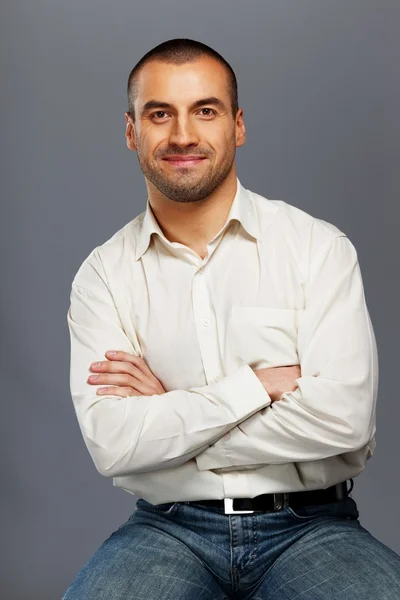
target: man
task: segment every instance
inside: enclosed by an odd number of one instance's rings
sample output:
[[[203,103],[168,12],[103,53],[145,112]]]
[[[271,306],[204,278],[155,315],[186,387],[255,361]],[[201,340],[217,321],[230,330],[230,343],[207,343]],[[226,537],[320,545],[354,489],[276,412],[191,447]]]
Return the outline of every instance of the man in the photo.
[[[229,64],[216,51],[194,40],[176,39],[160,44],[143,57],[129,75],[126,120],[127,148],[136,152],[148,189],[147,209],[89,254],[74,277],[68,319],[71,337],[71,392],[82,435],[98,471],[121,488],[139,497],[134,513],[102,545],[73,580],[63,599],[207,599],[238,598],[382,600],[400,599],[400,558],[360,525],[356,504],[349,494],[354,478],[362,471],[375,446],[375,412],[378,383],[377,347],[366,303],[356,250],[346,235],[335,226],[282,201],[269,200],[243,187],[236,174],[235,152],[246,140],[243,110],[238,107],[236,78]]]

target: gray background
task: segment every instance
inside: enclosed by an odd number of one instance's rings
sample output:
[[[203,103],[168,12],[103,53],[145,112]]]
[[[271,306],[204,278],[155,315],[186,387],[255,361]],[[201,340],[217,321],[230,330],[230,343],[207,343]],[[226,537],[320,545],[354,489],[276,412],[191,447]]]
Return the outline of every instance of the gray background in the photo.
[[[5,551],[2,561],[1,597],[5,599],[59,599],[82,565],[134,509],[135,497],[112,487],[112,480],[99,476],[82,441],[69,393],[69,338],[66,320],[71,282],[78,267],[91,250],[145,209],[146,189],[135,155],[125,147],[125,86],[130,69],[145,52],[166,39],[188,36],[211,45],[231,62],[239,81],[239,104],[243,107],[248,136],[246,145],[237,152],[238,175],[245,187],[273,199],[282,199],[338,226],[350,237],[358,251],[369,309],[377,338],[380,361],[377,449],[365,472],[357,478],[354,495],[360,510],[362,524],[395,551],[400,552],[398,506],[400,502],[398,432],[400,412],[398,343],[399,253],[399,124],[400,88],[398,75],[400,2],[356,0],[189,1],[68,0],[12,0],[2,4],[0,26],[2,144],[1,149],[1,363],[2,541]]]

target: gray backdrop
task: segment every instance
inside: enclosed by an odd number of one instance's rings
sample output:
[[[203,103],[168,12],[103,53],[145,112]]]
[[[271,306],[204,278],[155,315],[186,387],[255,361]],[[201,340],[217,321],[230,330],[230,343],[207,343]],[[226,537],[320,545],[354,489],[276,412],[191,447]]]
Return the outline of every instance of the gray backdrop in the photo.
[[[152,46],[172,37],[190,37],[207,43],[225,56],[236,72],[248,136],[246,145],[237,152],[238,174],[244,186],[271,199],[282,199],[340,227],[357,246],[367,300],[376,335],[380,360],[377,448],[364,473],[356,479],[354,496],[359,505],[362,524],[395,551],[400,552],[398,506],[400,501],[398,432],[400,411],[398,339],[399,257],[399,123],[400,89],[398,73],[400,3],[395,0],[254,0],[196,1],[180,0],[135,2],[126,0],[11,0],[2,4],[0,26],[2,143],[1,298],[2,484],[2,599],[58,599],[94,551],[133,512],[136,498],[116,488],[96,471],[81,437],[69,392],[69,337],[66,321],[71,281],[79,266],[92,249],[145,209],[146,189],[135,155],[125,147],[126,80],[132,67]]]

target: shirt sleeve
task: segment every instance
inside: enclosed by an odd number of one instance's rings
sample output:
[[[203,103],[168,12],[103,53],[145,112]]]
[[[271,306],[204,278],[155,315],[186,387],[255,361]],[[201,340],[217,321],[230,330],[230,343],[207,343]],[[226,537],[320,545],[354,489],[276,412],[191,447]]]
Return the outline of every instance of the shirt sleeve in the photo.
[[[252,369],[246,364],[219,381],[200,387],[193,387],[188,390],[174,390],[159,395],[122,397],[115,395],[97,395],[96,390],[104,385],[87,384],[90,363],[105,359],[106,350],[115,349],[138,355],[124,330],[104,273],[90,265],[84,265],[72,284],[67,320],[71,341],[70,368],[70,389],[75,411],[84,441],[98,471],[104,476],[111,477],[147,472],[179,466],[193,457],[239,423],[270,403],[271,399]],[[85,285],[78,284],[83,280]]]
[[[260,465],[317,460],[360,449],[367,445],[375,433],[375,414],[378,384],[378,357],[375,337],[365,300],[361,273],[356,248],[343,233],[318,252],[311,264],[306,296],[306,303],[298,330],[298,350],[301,374],[296,380],[298,386],[296,390],[282,394],[281,398],[239,424],[196,457],[198,468],[202,470],[233,466]]]

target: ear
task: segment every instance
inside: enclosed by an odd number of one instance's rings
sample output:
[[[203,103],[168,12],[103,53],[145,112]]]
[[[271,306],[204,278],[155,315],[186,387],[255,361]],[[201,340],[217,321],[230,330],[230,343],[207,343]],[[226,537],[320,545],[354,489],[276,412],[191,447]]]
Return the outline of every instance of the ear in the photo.
[[[135,137],[135,126],[133,122],[132,118],[128,112],[125,112],[126,127],[125,134],[127,147],[131,150],[136,150]]]
[[[236,118],[236,126],[235,124],[236,132],[236,147],[240,147],[241,146],[245,143],[246,137],[246,130],[243,118],[243,110],[241,107],[238,111]]]

